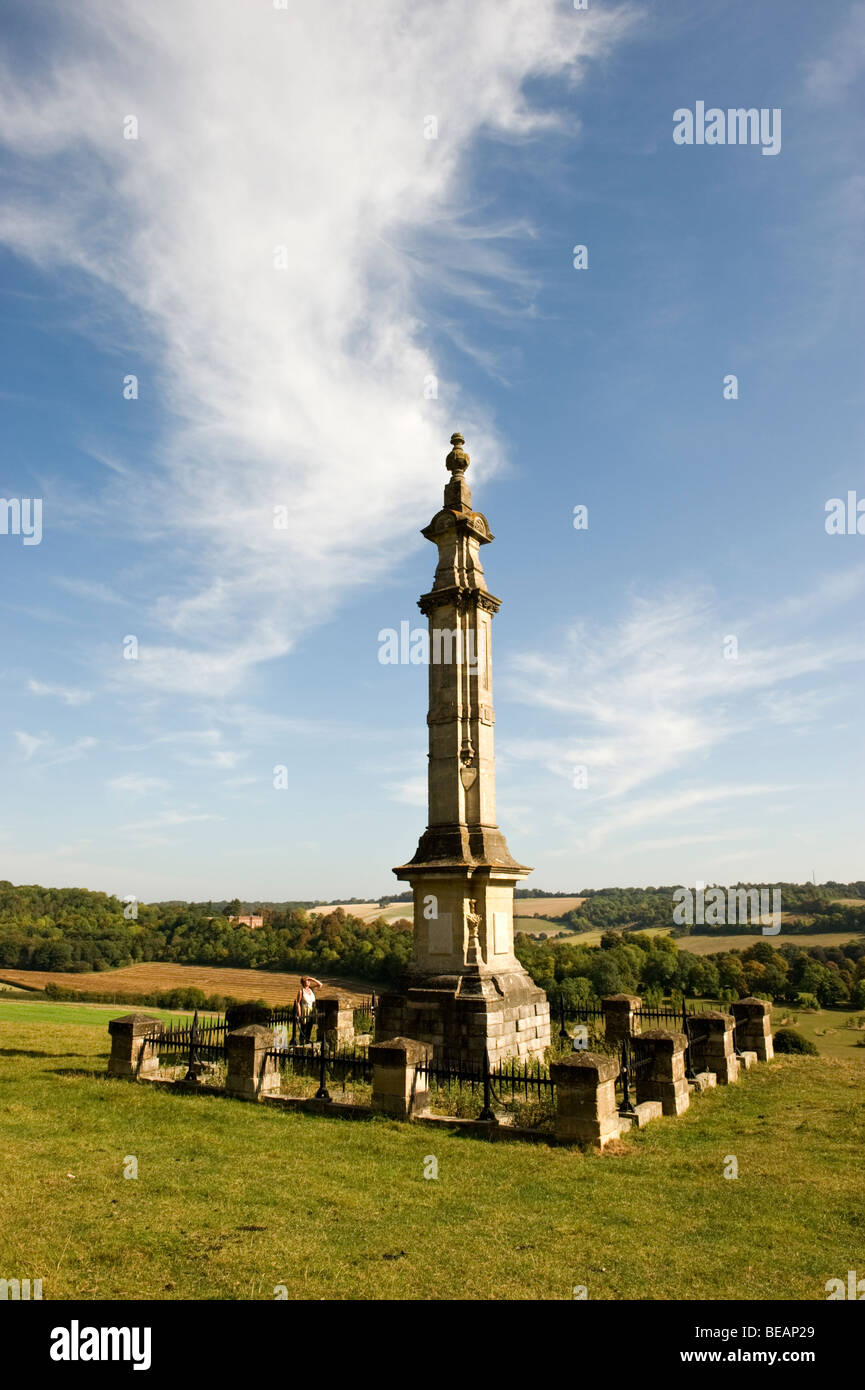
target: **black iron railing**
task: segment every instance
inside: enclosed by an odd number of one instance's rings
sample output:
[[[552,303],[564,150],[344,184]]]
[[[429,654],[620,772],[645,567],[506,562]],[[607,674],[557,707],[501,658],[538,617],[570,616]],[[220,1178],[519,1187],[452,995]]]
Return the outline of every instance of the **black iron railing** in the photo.
[[[486,1049],[481,1060],[447,1057],[421,1064],[416,1071],[415,1090],[469,1091],[483,1100],[478,1119],[496,1123],[493,1101],[503,1108],[519,1102],[552,1100],[555,1093],[555,1085],[545,1064],[530,1059],[518,1062],[515,1058],[492,1066]]]
[[[190,1023],[171,1024],[160,1032],[156,1032],[145,1040],[145,1050],[150,1053],[157,1052],[161,1061],[166,1066],[179,1065],[186,1062],[191,1071],[193,1059],[198,1065],[203,1060],[222,1060],[225,1056],[226,1025],[224,1020],[211,1018],[199,1020],[197,1012]],[[190,1053],[191,1047],[195,1052],[195,1057],[191,1060]]]
[[[343,1046],[328,1048],[326,1038],[322,1038],[314,1044],[302,1045],[297,1043],[271,1049],[266,1055],[274,1059],[282,1073],[317,1078],[319,1082],[318,1098],[329,1099],[328,1081],[339,1083],[344,1092],[348,1082],[372,1083],[372,1064],[365,1046]]]

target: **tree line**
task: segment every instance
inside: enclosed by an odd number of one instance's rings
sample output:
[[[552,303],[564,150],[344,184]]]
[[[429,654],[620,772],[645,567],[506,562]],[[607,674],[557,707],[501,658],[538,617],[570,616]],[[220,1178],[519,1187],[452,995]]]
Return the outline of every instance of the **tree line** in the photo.
[[[55,889],[0,882],[0,967],[71,973],[102,971],[149,961],[351,976],[379,985],[394,981],[412,956],[411,922],[363,921],[339,907],[327,913],[311,913],[299,906],[266,909],[263,927],[252,930],[228,919],[251,905],[238,902],[136,904],[135,915],[117,897],[82,889]],[[653,998],[679,992],[693,998],[723,999],[753,994],[796,1003],[806,996],[827,1007],[848,1001],[852,1008],[865,1008],[865,939],[837,947],[801,947],[790,941],[773,945],[758,935],[748,948],[699,956],[681,949],[671,936],[605,927],[600,946],[587,946],[574,939],[540,940],[519,932],[515,946],[517,956],[538,984],[575,1001],[629,990]],[[853,896],[857,885],[828,885],[827,896]],[[650,890],[616,890],[622,897]],[[865,930],[865,922],[850,925],[851,932]],[[607,897],[615,890],[604,890],[593,897]]]
[[[520,932],[515,941],[516,954],[537,984],[556,997],[560,994],[572,1005],[620,992],[638,993],[651,1004],[669,995],[722,1001],[751,995],[808,1007],[832,1007],[844,1004],[854,1009],[865,1009],[865,940],[855,940],[838,947],[800,946],[790,943],[775,947],[760,937],[746,948],[700,956],[681,949],[670,935],[628,934],[608,930],[596,948],[561,939],[541,941]]]
[[[0,967],[76,973],[107,970],[152,961],[298,972],[344,973],[372,981],[388,981],[397,975],[411,955],[411,923],[364,922],[340,909],[317,915],[299,907],[264,910],[265,924],[254,930],[228,919],[247,907],[236,899],[227,903],[170,903],[136,904],[133,916],[129,905],[110,895],[83,889],[51,889],[35,885],[18,887],[0,880]]]

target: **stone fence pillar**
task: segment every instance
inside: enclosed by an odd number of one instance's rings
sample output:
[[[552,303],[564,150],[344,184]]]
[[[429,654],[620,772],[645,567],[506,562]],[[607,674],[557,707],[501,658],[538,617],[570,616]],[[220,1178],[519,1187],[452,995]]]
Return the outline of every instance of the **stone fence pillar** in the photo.
[[[754,1051],[759,1061],[767,1061],[772,1059],[774,1054],[771,1027],[771,1006],[770,1001],[749,997],[732,1003],[731,1010],[735,1020],[735,1040],[740,1052]]]
[[[735,1054],[734,1031],[735,1021],[732,1015],[718,1011],[707,1011],[689,1016],[689,1026],[690,1058],[693,1071],[698,1073],[705,1071],[715,1074],[718,1086],[738,1081],[739,1061]]]
[[[257,1100],[264,1096],[278,1092],[282,1083],[276,1059],[265,1055],[275,1046],[275,1032],[261,1024],[250,1024],[228,1034],[226,1040],[227,1062],[226,1094],[242,1099]]]
[[[418,1068],[432,1060],[434,1048],[431,1044],[403,1037],[398,1037],[386,1041],[370,1044],[369,1057],[373,1065],[372,1107],[399,1119],[408,1119],[412,1116],[429,1112],[429,1091],[425,1080],[418,1080]]]
[[[111,1039],[111,1051],[108,1068],[109,1075],[129,1077],[133,1079],[150,1077],[158,1073],[159,1063],[158,1049],[145,1046],[148,1040],[161,1035],[163,1028],[162,1021],[141,1013],[133,1013],[110,1021],[108,1026]]]
[[[641,1034],[640,1053],[649,1057],[637,1067],[636,1086],[637,1104],[647,1101],[661,1101],[663,1115],[678,1116],[689,1107],[690,1096],[685,1071],[685,1051],[688,1041],[683,1033],[658,1029]]]
[[[567,1143],[592,1144],[602,1149],[610,1140],[618,1137],[621,1131],[621,1123],[616,1107],[615,1084],[619,1071],[619,1060],[610,1055],[582,1051],[573,1054],[561,1061],[550,1063],[550,1074],[556,1088],[556,1109],[555,1130],[558,1140]]]
[[[350,1046],[354,1041],[354,1014],[353,1007],[346,1004],[337,996],[319,996],[316,1002],[319,1039],[324,1033],[328,1050],[335,1050],[339,1046]]]
[[[607,1042],[620,1043],[626,1038],[639,1031],[639,1021],[634,1017],[642,1002],[640,997],[625,993],[602,998],[602,1005],[605,1027],[605,1035]]]

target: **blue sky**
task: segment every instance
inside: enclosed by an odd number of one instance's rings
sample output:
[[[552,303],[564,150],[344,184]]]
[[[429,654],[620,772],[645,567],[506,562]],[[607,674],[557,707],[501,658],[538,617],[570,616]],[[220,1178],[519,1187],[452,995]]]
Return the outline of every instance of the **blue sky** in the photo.
[[[2,497],[43,499],[42,543],[0,533],[3,792],[0,804],[0,877],[163,898],[375,896],[398,887],[389,869],[410,857],[425,823],[426,669],[378,662],[380,629],[421,622],[415,599],[431,585],[435,551],[418,534],[440,505],[449,434],[464,431],[474,497],[497,538],[483,556],[489,586],[504,602],[493,628],[499,818],[515,857],[536,867],[528,885],[572,891],[589,885],[862,877],[865,535],[827,535],[825,502],[864,489],[862,393],[865,3],[816,6],[803,0],[572,6],[550,0],[348,4],[118,4],[89,0],[73,16],[41,4],[7,6],[1,121]],[[781,109],[782,147],[675,145],[673,112],[696,105]],[[572,267],[574,245],[588,246],[588,269]],[[723,378],[737,375],[739,399],[724,400]],[[572,527],[575,505],[588,506],[588,529]],[[138,660],[123,659],[125,637],[138,638]],[[122,397],[127,375],[138,376],[138,399]],[[273,788],[277,764],[288,767],[288,788]]]

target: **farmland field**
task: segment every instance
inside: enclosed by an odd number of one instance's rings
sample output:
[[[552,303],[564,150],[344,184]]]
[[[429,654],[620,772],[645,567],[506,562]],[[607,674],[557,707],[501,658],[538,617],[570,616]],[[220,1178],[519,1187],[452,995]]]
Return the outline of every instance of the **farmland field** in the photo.
[[[382,908],[375,902],[356,904],[339,904],[313,908],[309,912],[321,915],[333,911],[338,907],[364,921],[369,921],[379,917],[391,923],[399,919],[412,920],[413,908],[411,903],[398,903]],[[514,899],[514,916],[522,918],[538,917],[544,920],[548,915],[557,916],[577,908],[586,900],[581,897],[573,896],[558,898]],[[551,926],[554,931],[559,926],[554,922]]]
[[[677,938],[678,948],[699,955],[734,950],[744,950],[758,941],[763,941],[776,948],[785,945],[832,947],[842,945],[859,938],[855,932],[815,933],[791,934],[782,930],[777,936],[764,936],[757,932],[722,934],[709,936],[696,935]]]
[[[363,904],[338,904],[309,909],[310,915],[325,915],[336,910],[341,907],[343,911],[358,918],[365,923],[380,918],[389,924],[401,919],[412,920],[413,916],[413,903],[400,903],[394,904],[382,909],[377,902]]]
[[[522,917],[538,916],[543,917],[558,917],[581,906],[586,899],[582,897],[564,897],[560,898],[542,898],[514,899],[514,915]]]
[[[12,984],[42,991],[49,982],[83,992],[113,993],[121,1000],[124,996],[197,986],[207,994],[230,995],[240,1000],[263,999],[271,1005],[291,1003],[297,992],[300,978],[297,974],[234,968],[153,962],[138,964],[116,970],[75,974],[59,972],[0,970],[0,978]],[[331,976],[322,981],[326,993],[334,993],[354,1004],[369,996],[372,987],[369,982]]]

